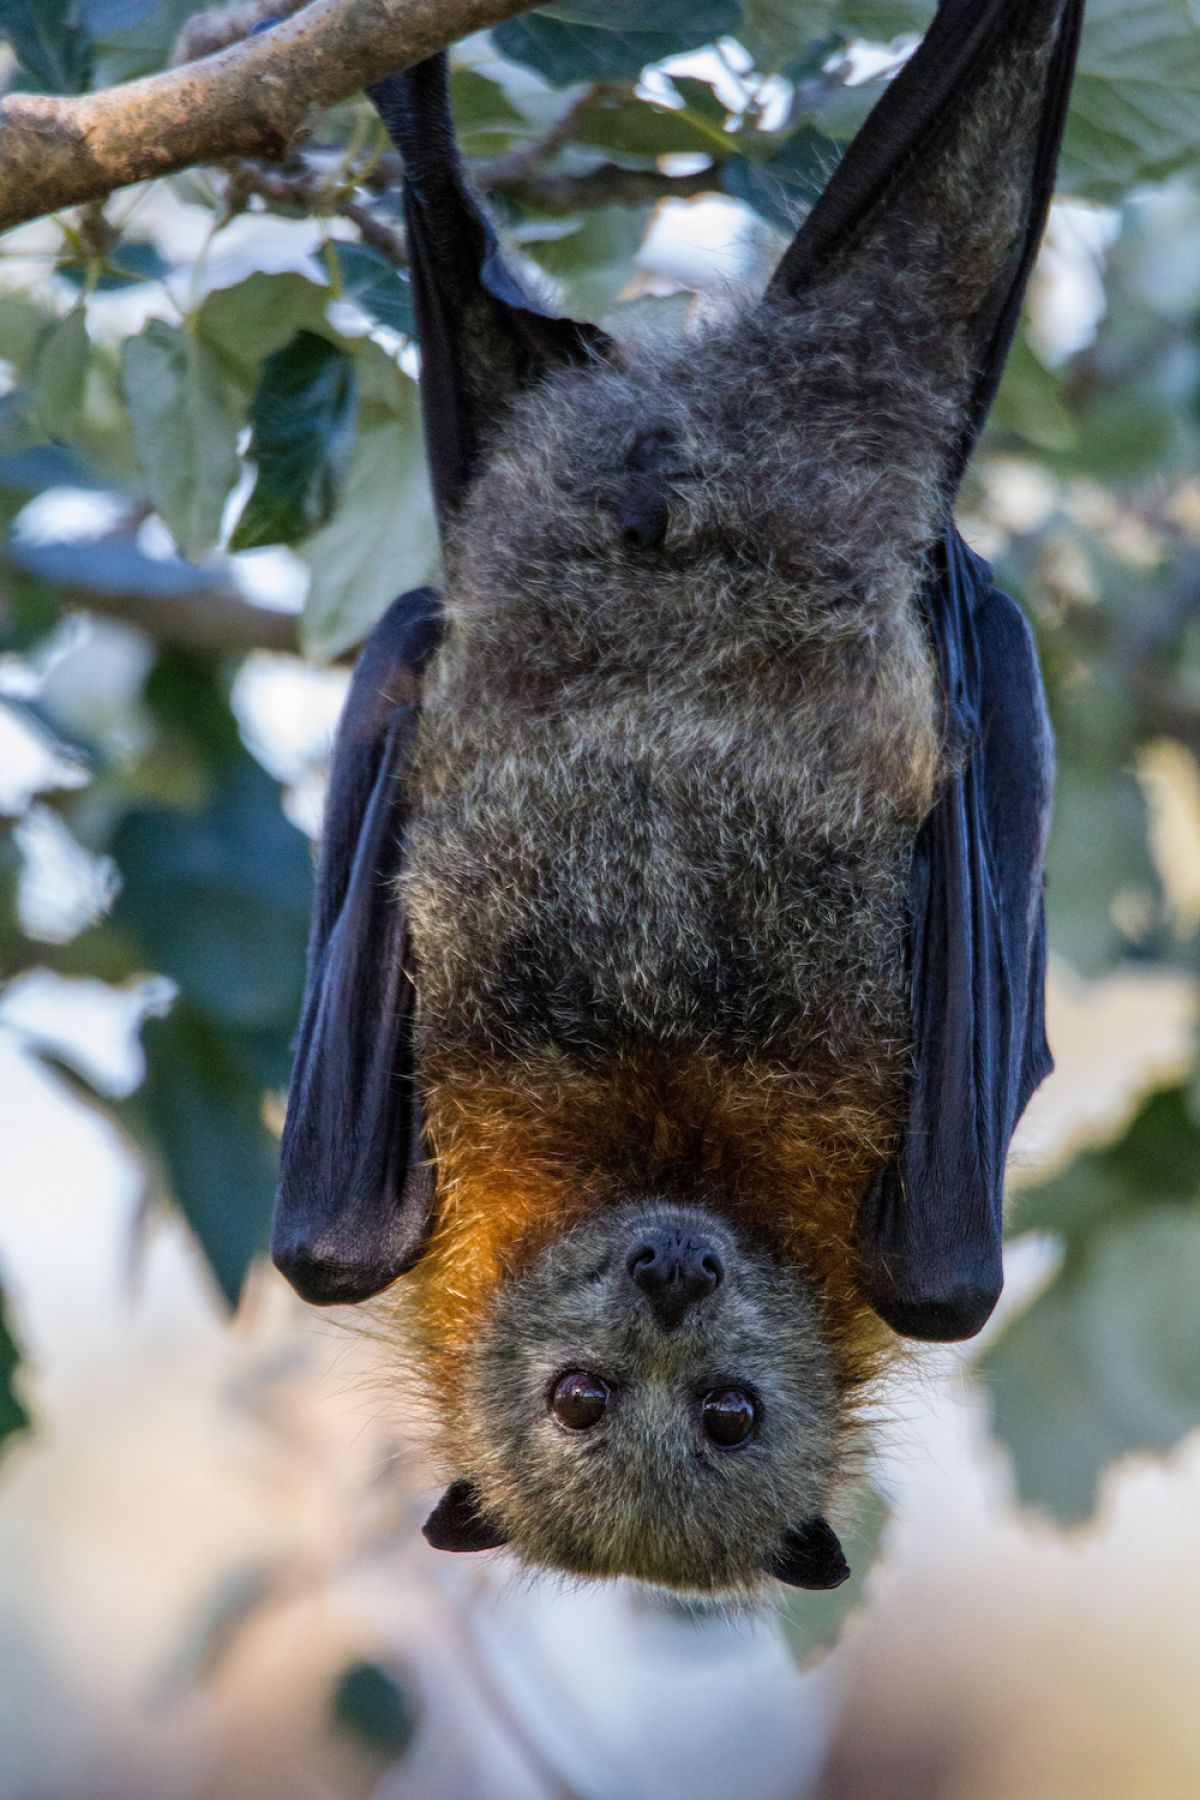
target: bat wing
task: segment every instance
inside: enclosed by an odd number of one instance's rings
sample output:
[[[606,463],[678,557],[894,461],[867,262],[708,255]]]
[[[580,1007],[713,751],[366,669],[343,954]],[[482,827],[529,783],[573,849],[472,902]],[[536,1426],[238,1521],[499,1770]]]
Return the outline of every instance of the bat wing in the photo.
[[[506,263],[494,229],[468,184],[457,149],[449,103],[447,58],[442,53],[367,90],[405,164],[404,213],[417,333],[421,351],[421,392],[428,458],[438,515],[443,525],[459,506],[476,468],[492,419],[515,393],[555,366],[575,364],[611,353],[611,340],[596,326],[551,315],[523,286]]]
[[[951,527],[940,552],[929,601],[951,734],[958,751],[956,769],[923,827],[916,847],[911,894],[911,983],[914,1057],[907,1128],[897,1153],[868,1189],[859,1218],[859,1245],[872,1304],[897,1331],[920,1338],[953,1339],[974,1335],[990,1315],[1002,1286],[1001,1242],[1004,1171],[1011,1134],[1031,1094],[1052,1066],[1043,1026],[1045,943],[1042,870],[1053,780],[1052,742],[1038,663],[1029,629],[1016,605],[992,585],[991,572]]]
[[[318,1304],[361,1300],[385,1287],[417,1259],[423,1244],[432,1192],[413,1071],[413,980],[404,910],[395,886],[407,827],[406,781],[416,740],[420,675],[441,634],[438,595],[422,588],[397,599],[375,628],[359,657],[336,739],[331,766],[323,847],[316,885],[305,997],[288,1102],[272,1236],[272,1259],[304,1298]]]

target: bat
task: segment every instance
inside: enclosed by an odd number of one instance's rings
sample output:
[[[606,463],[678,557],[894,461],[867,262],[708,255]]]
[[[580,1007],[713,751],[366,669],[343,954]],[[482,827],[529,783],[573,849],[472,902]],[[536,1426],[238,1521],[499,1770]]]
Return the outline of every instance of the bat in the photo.
[[[1017,1119],[1045,1073],[1043,867],[1054,758],[1037,658],[1023,617],[956,532],[954,497],[997,386],[1050,200],[1083,11],[1082,0],[943,0],[921,46],[885,91],[757,300],[741,302],[688,339],[626,341],[554,314],[512,270],[455,150],[444,56],[380,83],[370,94],[400,152],[428,453],[443,548],[444,586],[397,599],[362,651],[334,751],[303,1011],[283,1141],[272,1255],[302,1296],[319,1304],[380,1299],[404,1361],[428,1390],[447,1487],[424,1530],[435,1548],[472,1552],[508,1544],[528,1565],[704,1592],[837,1585],[849,1572],[834,1525],[867,1445],[866,1400],[903,1339],[952,1340],[978,1332],[1000,1294],[1004,1160]]]

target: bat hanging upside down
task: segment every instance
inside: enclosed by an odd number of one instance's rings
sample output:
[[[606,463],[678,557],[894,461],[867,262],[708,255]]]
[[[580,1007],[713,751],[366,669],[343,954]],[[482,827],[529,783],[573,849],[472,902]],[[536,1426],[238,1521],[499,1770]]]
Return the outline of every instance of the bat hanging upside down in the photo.
[[[902,1336],[946,1340],[977,1333],[999,1296],[1003,1170],[1013,1126],[1050,1064],[1043,1029],[1043,857],[1053,757],[1037,660],[1020,614],[955,531],[953,498],[997,384],[1050,200],[1083,0],[944,0],[922,46],[884,94],[760,297],[688,341],[626,340],[546,313],[509,269],[454,150],[444,57],[382,82],[371,94],[401,152],[428,447],[443,539],[445,585],[396,600],[361,653],[335,749],[273,1243],[276,1262],[309,1301],[382,1300],[432,1400],[448,1487],[425,1529],[439,1549],[511,1547],[529,1565],[704,1591],[835,1586],[849,1571],[831,1523],[862,1450],[864,1399]]]

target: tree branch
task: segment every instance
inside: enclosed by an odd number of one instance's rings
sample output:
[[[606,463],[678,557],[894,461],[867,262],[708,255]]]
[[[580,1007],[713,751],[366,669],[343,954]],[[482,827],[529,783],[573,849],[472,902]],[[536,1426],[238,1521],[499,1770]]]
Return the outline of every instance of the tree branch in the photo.
[[[131,183],[233,156],[280,156],[296,141],[313,113],[352,96],[392,71],[412,65],[458,38],[527,10],[530,0],[315,0],[271,29],[200,60],[124,85],[77,98],[12,93],[0,105],[0,229],[105,195]]]
[[[224,658],[241,657],[255,650],[300,655],[297,615],[264,607],[247,600],[229,587],[215,585],[164,596],[133,590],[104,590],[55,582],[50,584],[54,599],[64,610],[81,610],[128,624],[160,643],[202,654]],[[4,592],[0,585],[0,607],[4,606]]]

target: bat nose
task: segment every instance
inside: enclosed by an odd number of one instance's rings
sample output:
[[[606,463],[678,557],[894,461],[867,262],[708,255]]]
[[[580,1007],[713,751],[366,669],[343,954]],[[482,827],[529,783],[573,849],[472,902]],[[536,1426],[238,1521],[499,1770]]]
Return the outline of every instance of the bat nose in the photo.
[[[723,1259],[712,1243],[701,1236],[677,1228],[656,1228],[639,1234],[627,1258],[626,1267],[633,1282],[645,1295],[660,1325],[666,1330],[677,1327],[690,1307],[712,1295],[724,1279],[725,1269]]]

